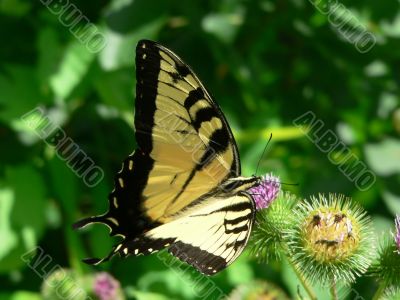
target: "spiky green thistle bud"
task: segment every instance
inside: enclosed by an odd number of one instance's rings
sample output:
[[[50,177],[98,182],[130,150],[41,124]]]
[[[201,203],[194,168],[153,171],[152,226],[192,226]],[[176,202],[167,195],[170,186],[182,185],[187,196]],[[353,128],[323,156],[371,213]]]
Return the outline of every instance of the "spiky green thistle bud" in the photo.
[[[354,281],[356,277],[364,273],[370,265],[374,251],[373,235],[371,233],[371,223],[369,218],[361,208],[351,203],[350,199],[340,195],[330,194],[328,199],[323,195],[311,198],[311,202],[301,202],[294,210],[294,219],[296,224],[286,232],[285,237],[288,245],[289,257],[297,269],[312,282],[319,282],[324,285],[330,282],[342,282],[346,283]]]
[[[389,289],[393,289],[397,290],[400,285],[400,247],[399,243],[400,239],[400,216],[397,216],[395,220],[395,233],[389,233],[383,236],[380,246],[378,250],[378,255],[371,268],[371,274],[376,277],[381,284],[382,285]]]
[[[296,198],[293,194],[280,192],[275,200],[272,202],[268,208],[257,211],[256,219],[250,239],[248,248],[252,256],[256,257],[259,262],[265,263],[272,259],[279,259],[283,249],[284,237],[283,239],[284,234],[291,226],[291,222],[292,209],[296,202]]]
[[[398,287],[390,287],[386,289],[382,296],[382,297],[378,298],[381,300],[396,300],[400,299],[400,288]]]

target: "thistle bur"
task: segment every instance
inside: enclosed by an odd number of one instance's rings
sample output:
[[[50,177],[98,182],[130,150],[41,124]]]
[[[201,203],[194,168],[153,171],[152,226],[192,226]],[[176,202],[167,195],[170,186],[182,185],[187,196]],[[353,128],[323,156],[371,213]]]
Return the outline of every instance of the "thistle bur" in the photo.
[[[260,185],[252,188],[248,191],[252,196],[255,202],[257,211],[256,220],[249,244],[250,252],[261,262],[266,262],[272,257],[279,258],[282,244],[282,230],[287,227],[286,221],[288,220],[288,215],[290,215],[290,207],[285,201],[277,198],[281,198],[283,193],[280,193],[280,179],[270,174],[263,176]]]
[[[393,289],[399,292],[400,282],[400,217],[398,214],[395,219],[395,232],[387,232],[383,237],[380,243],[378,251],[378,255],[372,266],[370,273],[377,278],[381,286],[385,288],[385,290],[389,290]]]
[[[256,221],[249,242],[249,248],[251,253],[259,262],[263,263],[267,262],[271,259],[280,259],[281,255],[285,249],[284,234],[292,225],[291,219],[293,206],[296,204],[297,200],[296,196],[287,192],[283,192],[281,191],[273,202],[269,205],[268,209],[259,210],[256,215]]]
[[[373,243],[371,231],[371,223],[365,212],[359,207],[353,204],[343,196],[331,194],[328,198],[320,194],[318,198],[312,197],[311,202],[301,202],[294,210],[295,225],[287,231],[285,237],[287,241],[290,258],[297,269],[301,272],[312,282],[318,281],[323,284],[341,281],[345,283],[354,281],[356,277],[365,272],[371,263],[373,250]]]

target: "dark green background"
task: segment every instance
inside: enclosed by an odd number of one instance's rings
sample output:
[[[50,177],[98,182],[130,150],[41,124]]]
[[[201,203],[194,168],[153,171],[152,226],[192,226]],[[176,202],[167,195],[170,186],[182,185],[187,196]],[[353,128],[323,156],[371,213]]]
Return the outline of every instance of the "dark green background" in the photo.
[[[135,80],[134,51],[137,42],[141,37],[158,41],[178,54],[193,68],[221,106],[235,134],[240,150],[244,176],[254,172],[267,138],[272,133],[273,139],[260,166],[260,173],[272,172],[286,182],[300,185],[282,187],[305,199],[312,194],[334,192],[349,196],[366,208],[373,218],[377,233],[393,227],[394,214],[400,212],[400,122],[399,99],[400,69],[400,14],[398,1],[345,1],[343,6],[377,41],[370,51],[361,54],[352,43],[344,39],[332,22],[340,20],[339,13],[324,14],[307,0],[277,1],[157,1],[153,0],[71,1],[106,36],[108,43],[101,52],[90,53],[59,20],[59,16],[51,12],[40,1],[0,0],[0,7],[0,244],[0,271],[1,295],[7,300],[17,291],[40,292],[41,279],[19,257],[39,245],[60,266],[73,269],[80,274],[96,272],[79,261],[82,257],[106,254],[113,243],[102,226],[93,226],[86,232],[72,232],[71,223],[82,217],[105,212],[107,205],[107,196],[113,185],[113,176],[120,168],[122,160],[135,149],[133,129],[133,113]],[[46,108],[51,117],[105,172],[104,180],[94,188],[87,187],[56,154],[53,147],[47,145],[21,121],[21,116],[39,106]],[[194,298],[193,289],[155,256],[124,259],[115,259],[97,269],[109,270],[125,287],[162,294],[179,299]],[[376,183],[366,191],[361,191],[300,131],[293,124],[293,120],[309,110],[340,138],[377,176]],[[241,283],[257,278],[274,281],[294,297],[297,284],[285,263],[277,262],[259,265],[243,255],[239,261],[212,279],[226,294]],[[368,300],[376,287],[371,278],[358,280],[354,288]]]

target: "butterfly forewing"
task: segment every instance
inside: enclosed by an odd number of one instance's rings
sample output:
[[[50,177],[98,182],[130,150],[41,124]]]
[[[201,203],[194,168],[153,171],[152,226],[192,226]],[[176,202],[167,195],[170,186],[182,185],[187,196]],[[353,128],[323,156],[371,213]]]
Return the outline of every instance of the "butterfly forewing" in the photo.
[[[174,54],[169,50],[153,42],[147,41],[142,41],[138,43],[136,59],[137,79],[136,111],[135,122],[137,143],[141,151],[148,155],[152,165],[148,175],[146,185],[142,192],[143,209],[150,219],[163,223],[171,220],[175,214],[203,195],[218,187],[221,182],[231,176],[238,176],[240,172],[240,166],[237,149],[232,134],[222,113],[193,72]]]

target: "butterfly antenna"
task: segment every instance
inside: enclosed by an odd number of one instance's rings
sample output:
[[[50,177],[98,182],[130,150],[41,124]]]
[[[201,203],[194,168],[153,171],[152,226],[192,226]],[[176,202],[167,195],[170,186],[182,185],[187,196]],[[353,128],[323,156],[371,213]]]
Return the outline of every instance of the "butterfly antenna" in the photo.
[[[300,184],[298,183],[291,183],[283,182],[279,180],[279,184],[284,185],[297,186]],[[269,182],[276,182],[276,179],[273,179]],[[264,180],[267,182],[268,182],[268,180]]]
[[[280,182],[281,185],[286,185],[295,186],[299,186],[299,183],[290,183]]]
[[[261,156],[257,164],[255,175],[257,175],[257,174],[259,167],[261,161],[270,142],[272,138],[272,134],[271,132],[269,139],[266,144],[264,148]]]

